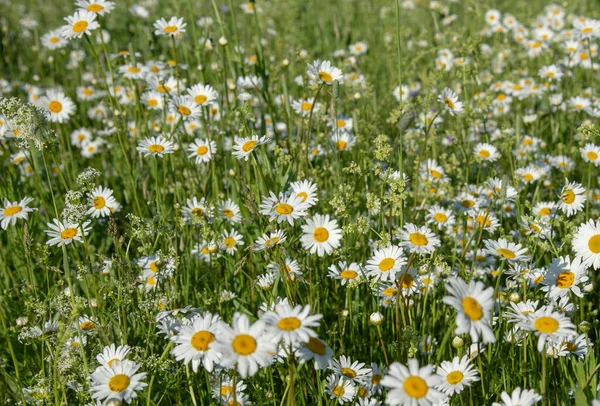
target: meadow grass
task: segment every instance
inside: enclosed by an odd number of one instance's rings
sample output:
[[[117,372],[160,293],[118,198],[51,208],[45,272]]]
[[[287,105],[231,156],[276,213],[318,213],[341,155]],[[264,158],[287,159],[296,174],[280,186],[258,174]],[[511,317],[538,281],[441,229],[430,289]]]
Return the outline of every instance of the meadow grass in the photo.
[[[0,226],[0,323],[4,345],[0,350],[0,404],[290,405],[467,405],[598,404],[598,269],[600,265],[600,151],[598,51],[600,3],[574,0],[555,5],[545,1],[314,1],[282,0],[242,4],[235,0],[119,1],[108,14],[111,2],[92,0],[84,3],[2,0],[0,70]],[[79,8],[91,10],[86,20]]]

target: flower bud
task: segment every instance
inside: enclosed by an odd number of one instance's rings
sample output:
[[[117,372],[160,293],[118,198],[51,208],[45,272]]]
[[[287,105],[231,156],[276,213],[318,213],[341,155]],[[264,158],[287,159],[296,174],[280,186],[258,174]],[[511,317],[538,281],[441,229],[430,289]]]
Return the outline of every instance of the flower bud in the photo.
[[[383,315],[379,312],[375,312],[371,314],[369,318],[370,323],[377,326],[382,324],[382,323],[384,319]]]
[[[461,337],[457,336],[455,336],[452,341],[452,346],[455,348],[462,348],[464,345],[464,341]]]

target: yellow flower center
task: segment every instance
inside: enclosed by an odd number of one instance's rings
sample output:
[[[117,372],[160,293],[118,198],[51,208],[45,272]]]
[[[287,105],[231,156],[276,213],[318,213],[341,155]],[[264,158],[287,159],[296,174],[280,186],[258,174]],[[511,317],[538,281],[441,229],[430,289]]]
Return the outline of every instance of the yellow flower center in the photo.
[[[571,190],[566,190],[562,193],[562,197],[561,198],[564,203],[568,204],[572,204],[574,201],[576,196],[574,192]]]
[[[242,150],[245,152],[251,152],[257,143],[257,141],[255,141],[251,140],[253,141],[249,141],[245,142],[242,146]]]
[[[512,251],[508,249],[503,248],[499,248],[497,251],[498,255],[502,256],[503,258],[510,259],[514,259],[516,256],[516,254]]]
[[[149,265],[150,270],[153,272],[157,272],[159,269],[157,263],[157,261],[152,261]]]
[[[313,235],[314,238],[316,242],[322,243],[327,241],[329,237],[329,233],[327,229],[323,227],[319,227],[314,230]]]
[[[236,242],[235,238],[229,237],[224,240],[224,244],[225,244],[227,248],[231,249],[235,246]]]
[[[349,269],[347,270],[345,270],[340,273],[340,277],[344,278],[345,279],[353,279],[357,277],[357,272]]]
[[[297,197],[301,197],[302,198],[302,202],[305,202],[307,200],[308,196],[309,195],[305,192],[300,192],[296,194]]]
[[[268,247],[270,247],[276,244],[280,241],[279,237],[273,237],[265,241],[265,245]]]
[[[320,340],[316,338],[312,337],[310,337],[309,341],[305,344],[308,349],[312,352],[321,356],[326,354],[326,347],[324,343]]]
[[[471,200],[467,199],[466,199],[462,201],[461,200],[461,205],[466,208],[472,208],[475,204],[475,202]]]
[[[391,258],[385,258],[380,262],[378,266],[380,270],[380,271],[384,272],[388,271],[394,267],[395,263],[395,259]]]
[[[393,287],[389,287],[383,290],[383,295],[387,297],[392,297],[396,295],[398,290]]]
[[[428,387],[424,379],[418,376],[409,376],[404,382],[403,388],[406,393],[409,397],[418,399],[422,398],[426,396],[428,391]]]
[[[586,154],[586,157],[591,161],[596,161],[598,158],[598,154],[596,152],[592,151],[588,151]]]
[[[447,375],[446,379],[448,383],[453,385],[458,383],[461,382],[464,376],[462,372],[458,371],[453,371]]]
[[[442,223],[446,221],[448,217],[447,216],[446,214],[442,213],[436,213],[433,217],[436,222]]]
[[[303,102],[301,106],[301,109],[304,111],[310,111],[312,107],[312,103],[308,102]]]
[[[168,34],[173,33],[176,31],[177,31],[178,27],[174,25],[172,25],[164,27],[163,31]]]
[[[557,277],[556,286],[563,289],[572,286],[575,280],[575,274],[572,272],[568,271],[562,273]]]
[[[351,379],[355,378],[357,374],[356,373],[353,369],[349,368],[342,368],[341,371],[342,374],[347,377]]]
[[[488,158],[490,156],[490,152],[487,150],[481,150],[479,153],[480,156],[484,158]]]
[[[588,243],[588,246],[592,253],[596,254],[600,253],[600,234],[598,234],[591,237]]]
[[[80,328],[85,331],[87,331],[91,330],[95,327],[95,323],[91,321],[85,321],[81,323],[80,324]]]
[[[61,112],[63,107],[61,103],[57,101],[51,101],[49,105],[49,110],[53,113],[57,113]]]
[[[298,329],[301,325],[301,321],[296,317],[286,317],[278,321],[277,325],[279,329],[286,331],[292,331]]]
[[[102,5],[98,4],[90,4],[87,8],[88,11],[97,13],[105,9],[104,8]]]
[[[249,355],[255,352],[257,345],[256,340],[252,336],[245,334],[239,334],[233,339],[232,346],[233,349],[237,354],[245,356]]]
[[[342,119],[338,119],[340,120],[337,120],[336,124],[338,128],[341,128],[345,127],[346,123],[346,121]]]
[[[210,343],[215,340],[214,335],[210,331],[202,330],[204,331],[199,331],[194,334],[191,338],[191,345],[198,351],[207,351]]]
[[[179,105],[177,109],[180,114],[186,116],[190,115],[191,114],[191,110],[187,107],[182,105]]]
[[[20,206],[16,205],[15,206],[11,206],[4,209],[4,215],[7,216],[12,216],[20,212],[22,209]]]
[[[479,223],[480,227],[484,228],[484,223],[485,225],[485,227],[489,227],[491,224],[491,222],[488,216],[480,215],[476,217],[476,221]]]
[[[402,284],[401,282],[402,288],[407,289],[411,288],[414,284],[414,279],[411,275],[407,274],[402,278]]]
[[[80,33],[86,30],[88,26],[88,22],[84,20],[80,20],[80,21],[74,23],[72,27],[72,30],[76,33]]]
[[[479,320],[483,318],[483,311],[482,307],[479,302],[475,299],[471,297],[465,297],[462,301],[462,306],[465,313],[470,319],[475,321]]]
[[[101,196],[97,196],[97,197],[93,199],[93,205],[95,209],[101,209],[105,207],[106,203],[105,199]]]
[[[288,204],[284,203],[280,203],[275,207],[275,211],[280,214],[283,215],[287,215],[291,214],[294,210],[292,206]]]
[[[559,322],[555,318],[547,316],[539,317],[535,322],[535,329],[541,333],[547,334],[551,334],[558,330],[559,326]]]
[[[200,94],[202,95],[199,95],[195,96],[194,101],[198,104],[202,105],[203,104],[208,100],[207,96]]]
[[[524,175],[523,178],[525,181],[530,181],[534,179],[532,178],[534,178],[532,174],[527,173],[527,174]]]
[[[547,216],[551,214],[551,209],[546,207],[539,210],[539,214],[542,216]]]
[[[337,385],[333,388],[332,393],[337,397],[342,397],[345,393],[344,387]]]
[[[455,108],[455,104],[454,103],[451,99],[447,97],[448,98],[444,98],[444,102],[449,108],[453,110]]]
[[[50,43],[55,44],[59,42],[61,40],[57,37],[51,37],[49,40]]]
[[[224,209],[223,212],[224,215],[229,218],[232,218],[234,215],[233,211],[229,209]]]
[[[593,30],[593,28],[589,27],[584,28],[582,31],[584,34],[588,34],[592,32]]]
[[[130,377],[124,374],[117,374],[110,378],[110,379],[108,383],[109,389],[114,392],[121,392],[125,390],[129,387],[130,381]]]
[[[131,73],[135,74],[140,72],[141,70],[141,68],[132,66],[131,65],[128,69],[129,73]]]
[[[318,75],[321,80],[325,82],[331,82],[333,79],[332,75],[326,72],[322,71],[318,72]]]
[[[169,86],[163,85],[158,85],[156,89],[158,91],[162,93],[167,93],[171,91],[171,88]]]
[[[340,140],[336,142],[336,148],[341,151],[345,149],[347,145],[347,142],[342,140]]]
[[[148,150],[153,153],[159,153],[163,151],[164,151],[164,147],[162,145],[158,144],[153,144],[148,147]]]
[[[410,242],[418,246],[423,246],[427,245],[429,241],[428,241],[427,237],[424,234],[417,232],[409,234],[409,238]]]
[[[196,216],[202,216],[204,214],[204,210],[203,209],[199,207],[196,207],[191,210],[191,213]]]
[[[66,228],[66,229],[62,231],[60,235],[62,239],[70,239],[76,236],[77,234],[77,229],[75,228]]]
[[[208,151],[208,147],[207,147],[203,145],[198,147],[196,152],[197,152],[198,155],[205,155]]]
[[[115,362],[119,362],[119,359],[118,358],[114,358],[110,360],[106,363],[110,366],[108,367],[112,367]]]

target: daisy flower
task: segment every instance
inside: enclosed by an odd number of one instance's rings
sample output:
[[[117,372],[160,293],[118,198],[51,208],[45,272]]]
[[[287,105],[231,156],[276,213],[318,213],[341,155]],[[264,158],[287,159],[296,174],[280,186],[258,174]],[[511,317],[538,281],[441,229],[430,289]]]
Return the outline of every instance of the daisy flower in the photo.
[[[191,220],[195,218],[199,218],[205,216],[210,216],[209,207],[206,202],[204,197],[198,200],[196,196],[193,196],[192,199],[186,199],[186,206],[182,207],[182,211],[186,219]]]
[[[167,21],[164,17],[158,20],[154,23],[155,35],[162,35],[175,37],[179,37],[186,31],[185,28],[187,24],[183,22],[183,18],[178,18],[174,16]]]
[[[52,50],[56,49],[63,48],[67,45],[67,41],[62,35],[62,29],[60,28],[48,32],[42,36],[40,40],[43,46],[48,49]]]
[[[317,337],[316,332],[312,329],[320,326],[319,320],[323,317],[321,314],[310,314],[310,306],[307,305],[303,307],[299,305],[292,308],[288,302],[280,302],[275,307],[274,311],[270,311],[264,314],[262,318],[270,327],[276,341],[282,340],[287,345],[297,346],[300,343],[307,343],[311,337]]]
[[[101,353],[96,356],[97,361],[103,366],[110,368],[115,364],[124,361],[132,348],[127,345],[124,345],[116,347],[115,344],[110,344],[112,345],[104,347]]]
[[[496,241],[492,240],[485,240],[484,242],[486,249],[486,251],[492,255],[499,257],[501,260],[516,261],[525,261],[529,259],[529,257],[525,255],[527,252],[527,248],[523,248],[521,244],[517,244],[512,242],[508,242],[505,238],[501,238]]]
[[[82,234],[87,235],[91,227],[88,227],[91,221],[87,221],[80,225],[79,224],[67,222],[63,223],[54,218],[53,223],[47,223],[47,226],[51,229],[43,231],[51,238],[45,243],[51,246],[58,245],[58,246],[67,245],[73,242],[73,241],[82,242]]]
[[[292,195],[288,197],[282,194],[277,196],[272,192],[271,191],[269,197],[265,197],[260,205],[260,213],[270,217],[270,221],[277,220],[277,224],[286,221],[291,225],[293,225],[295,220],[305,216],[309,213],[305,211],[310,207],[305,203],[304,203],[302,198],[296,195]]]
[[[503,201],[514,201],[518,193],[515,188],[505,182],[501,179],[497,178],[491,178],[486,182],[486,186],[489,188],[491,196],[489,197],[495,197],[500,199]]]
[[[582,157],[585,162],[592,163],[596,166],[600,166],[600,147],[590,143],[589,143],[580,149]]]
[[[319,103],[315,103],[315,98],[309,98],[305,99],[294,100],[292,103],[292,107],[296,113],[304,117],[308,117],[311,110],[318,111],[322,105]],[[313,104],[315,105],[313,110]]]
[[[196,84],[187,90],[188,95],[192,98],[195,103],[200,106],[209,105],[213,104],[217,100],[218,94],[212,86],[208,85]]]
[[[221,236],[221,243],[220,241],[221,248],[225,250],[228,254],[233,255],[237,249],[237,245],[244,245],[244,241],[242,239],[242,235],[238,233],[233,227],[231,230],[223,232]]]
[[[72,100],[59,90],[48,90],[45,96],[40,99],[40,104],[50,112],[49,119],[52,122],[63,123],[69,121],[70,117],[75,113],[76,107]]]
[[[195,102],[191,96],[175,96],[170,100],[169,105],[170,108],[178,113],[181,119],[188,120],[198,117],[201,113],[201,109]]]
[[[591,219],[586,223],[581,224],[578,228],[573,239],[572,246],[578,257],[581,258],[582,265],[592,267],[597,270],[600,269],[600,220],[595,222]]]
[[[442,380],[442,383],[437,386],[437,388],[449,396],[460,393],[467,387],[471,386],[471,382],[479,381],[479,377],[477,371],[471,363],[469,357],[465,355],[461,358],[455,356],[452,361],[443,361],[437,369],[436,372]]]
[[[448,227],[451,227],[455,224],[456,218],[452,211],[444,208],[438,205],[435,205],[427,209],[428,213],[425,218],[428,224],[432,224],[437,226],[439,230],[440,229]]]
[[[330,399],[337,399],[338,404],[350,403],[354,398],[356,393],[356,389],[352,383],[348,380],[342,377],[339,377],[335,375],[331,375],[327,377],[326,384],[325,392],[330,395]]]
[[[152,90],[147,92],[143,93],[141,97],[141,102],[145,105],[151,110],[162,110],[164,105],[164,101],[163,96],[160,92]]]
[[[63,37],[67,39],[80,38],[84,35],[90,35],[92,31],[100,27],[100,26],[96,20],[97,14],[87,10],[77,10],[73,16],[64,17],[67,24],[61,27],[61,33]]]
[[[214,365],[218,363],[222,354],[212,347],[214,347],[215,337],[218,333],[219,319],[219,315],[206,312],[201,315],[195,315],[191,322],[191,325],[182,325],[179,330],[177,335],[171,337],[171,341],[177,345],[171,350],[171,354],[175,356],[176,360],[181,361],[186,365],[191,361],[193,371],[197,372],[198,368],[201,363],[208,372],[212,372]]]
[[[398,246],[391,246],[386,248],[378,249],[373,253],[372,257],[368,260],[365,268],[367,272],[367,276],[371,277],[374,282],[378,282],[395,281],[397,272],[401,270],[402,266],[406,264],[407,260],[404,255],[403,249]]]
[[[540,217],[542,219],[546,220],[552,217],[555,212],[558,203],[552,202],[539,202],[534,205],[532,211],[533,215]]]
[[[232,223],[237,223],[241,221],[241,217],[239,205],[237,205],[234,201],[230,198],[223,202],[219,206],[219,213],[221,213],[226,220]]]
[[[200,164],[205,163],[211,161],[213,155],[217,150],[217,146],[216,142],[206,139],[196,138],[193,143],[188,146],[188,151],[191,153],[187,156],[190,158],[194,158],[196,164]]]
[[[300,364],[304,363],[311,360],[314,360],[314,366],[315,370],[323,370],[327,369],[331,362],[334,353],[327,343],[316,337],[310,337],[308,341],[298,348],[296,355]]]
[[[367,44],[364,42],[356,42],[358,43],[351,44],[349,47],[349,52],[354,55],[361,55],[367,52],[368,48]]]
[[[131,403],[132,399],[137,398],[137,391],[144,389],[148,385],[142,381],[147,373],[136,373],[142,365],[129,360],[125,360],[114,364],[110,367],[106,366],[99,366],[91,375],[91,384],[92,398],[97,400],[106,402],[110,400],[121,402]]]
[[[356,137],[348,131],[337,131],[332,133],[331,140],[335,147],[339,151],[346,151],[352,148],[356,142]]]
[[[438,96],[438,101],[444,104],[445,106],[444,110],[450,114],[450,115],[454,116],[463,112],[464,108],[463,107],[463,102],[459,101],[458,97],[454,91],[449,88],[445,88]]]
[[[439,404],[445,401],[446,395],[435,388],[441,383],[441,378],[433,373],[433,365],[427,365],[423,367],[419,367],[418,361],[413,358],[408,358],[408,367],[396,362],[390,365],[388,373],[381,381],[381,385],[390,389],[387,394],[386,400],[386,404],[393,406],[424,406],[434,404]]]
[[[525,321],[521,322],[520,327],[525,330],[532,331],[538,336],[538,341],[537,348],[539,352],[543,352],[545,344],[549,341],[555,341],[564,337],[575,334],[575,326],[568,317],[558,312],[553,310],[552,306],[544,306],[534,313],[529,315]]]
[[[543,291],[547,291],[550,299],[566,296],[571,292],[577,296],[582,298],[583,294],[579,285],[584,284],[588,281],[587,268],[582,262],[581,257],[576,257],[571,261],[570,256],[553,259],[544,273],[544,279],[540,282],[544,286]]]
[[[318,202],[317,193],[317,185],[309,180],[292,182],[290,186],[292,191],[291,195],[292,194],[302,198],[302,202],[307,204],[310,207],[314,206]]]
[[[344,377],[356,384],[367,384],[372,370],[368,367],[365,367],[365,363],[357,361],[353,361],[348,357],[343,355],[338,359],[333,359],[332,363],[328,368],[340,377]]]
[[[333,250],[339,248],[342,235],[341,230],[338,225],[337,220],[331,219],[329,215],[323,215],[318,214],[306,220],[306,224],[302,226],[303,234],[301,238],[302,246],[312,254],[316,253],[320,257],[326,254],[331,254]]]
[[[359,265],[356,263],[347,264],[345,261],[340,261],[337,265],[335,264],[330,265],[328,269],[329,270],[328,277],[341,281],[341,285],[343,286],[348,283],[361,281],[362,277],[362,271]]]
[[[115,3],[111,1],[105,0],[76,0],[75,6],[80,9],[89,11],[90,12],[95,13],[101,16],[110,13],[115,7]]]
[[[343,76],[342,72],[339,68],[332,66],[330,61],[325,61],[315,60],[312,64],[308,64],[308,68],[309,68],[307,72],[308,76],[320,83],[331,85],[334,81],[338,81],[339,83],[343,83]]]
[[[436,248],[440,246],[440,239],[428,228],[426,226],[418,227],[414,224],[410,223],[406,223],[403,230],[399,233],[402,240],[402,244],[409,252],[413,253],[428,254],[434,252]]]
[[[113,192],[111,189],[100,186],[89,192],[89,199],[92,207],[85,213],[95,218],[101,217],[105,217],[111,214],[112,211],[118,204],[116,200],[113,196]]]
[[[256,135],[249,138],[237,138],[234,143],[233,148],[233,155],[239,160],[244,159],[246,162],[248,159],[250,154],[254,151],[256,147],[270,142],[270,140],[265,136],[260,137]]]
[[[500,156],[499,152],[493,145],[486,143],[478,143],[474,148],[474,153],[477,157],[483,161],[491,162],[495,162]]]
[[[239,313],[234,313],[231,327],[221,321],[219,328],[217,341],[213,344],[213,348],[223,354],[219,364],[226,368],[236,368],[242,378],[254,375],[260,367],[268,366],[272,360],[272,354],[276,353],[277,349],[273,338],[270,334],[265,332],[266,325],[263,321],[259,320],[251,325],[247,316]]]
[[[502,403],[493,402],[491,406],[531,406],[537,403],[542,400],[542,396],[536,393],[533,389],[527,390],[522,390],[518,386],[510,395],[506,392],[502,392],[501,395]]]
[[[458,311],[456,322],[457,326],[455,330],[456,335],[469,333],[473,342],[478,342],[481,335],[484,343],[491,343],[495,342],[495,337],[490,324],[492,310],[494,303],[493,294],[495,290],[491,287],[484,289],[485,285],[481,282],[470,281],[468,286],[460,276],[454,279],[449,279],[446,285],[446,289],[450,295],[443,298],[443,303],[450,305]]]
[[[583,209],[586,198],[586,191],[581,184],[574,182],[569,182],[567,178],[566,185],[562,188],[561,195],[561,199],[558,206],[561,211],[570,217]]]
[[[282,243],[286,240],[286,236],[285,231],[281,230],[277,230],[268,234],[270,235],[265,234],[257,239],[254,246],[254,250],[258,252],[267,249],[271,248]]]
[[[174,146],[173,142],[168,140],[162,136],[157,136],[148,138],[142,140],[136,149],[140,152],[144,154],[145,157],[150,156],[162,157],[165,153],[166,154],[174,153]]]
[[[0,227],[5,230],[7,229],[9,225],[15,225],[18,219],[22,219],[27,220],[30,212],[37,210],[36,208],[31,208],[27,205],[35,199],[29,197],[25,197],[19,201],[10,201],[4,197],[4,207],[0,209]]]

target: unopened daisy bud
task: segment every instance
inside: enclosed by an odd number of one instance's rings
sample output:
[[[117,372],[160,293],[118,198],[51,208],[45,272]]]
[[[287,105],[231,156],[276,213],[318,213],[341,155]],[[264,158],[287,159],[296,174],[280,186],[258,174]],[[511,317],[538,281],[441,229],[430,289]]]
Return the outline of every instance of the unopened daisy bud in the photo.
[[[462,348],[464,345],[464,341],[461,337],[457,336],[455,336],[452,341],[452,346],[455,348]]]
[[[288,59],[287,58],[283,60],[281,64],[283,65],[281,66],[289,66],[290,63]]]
[[[35,74],[36,75],[33,75],[32,79],[37,82],[41,80],[40,79],[39,75]]]
[[[20,327],[22,327],[26,325],[28,321],[28,318],[25,316],[21,316],[16,319],[16,325]]]
[[[229,172],[229,176],[234,177],[236,176],[236,172],[232,169],[230,169]]]
[[[520,295],[516,292],[514,292],[510,294],[509,300],[512,302],[518,302],[520,299]]]
[[[347,310],[343,310],[341,315],[343,316],[341,317],[348,317],[349,313],[349,311]]]
[[[271,398],[273,397],[273,393],[270,391],[269,391],[265,393],[265,396],[270,399]]]
[[[226,46],[228,44],[228,40],[223,36],[221,36],[218,41],[221,46]]]
[[[594,287],[592,283],[591,283],[584,286],[583,289],[586,293],[590,293],[594,291]]]
[[[89,303],[92,308],[96,308],[97,306],[97,299],[93,298],[91,298]]]
[[[181,206],[179,203],[176,203],[174,206],[175,210],[180,210]]]
[[[384,317],[380,312],[375,312],[371,314],[369,318],[370,323],[377,326],[382,324]]]
[[[199,71],[203,71],[204,69],[204,65],[200,64],[198,64],[196,69]]]
[[[583,333],[587,333],[591,328],[591,324],[587,321],[583,321],[578,325],[578,329]]]
[[[119,400],[115,399],[111,399],[107,401],[106,406],[120,406],[121,404],[121,402]]]
[[[54,58],[53,56],[49,56],[48,59],[48,63],[51,64],[54,62]]]
[[[358,92],[356,92],[353,97],[354,97],[355,100],[357,100],[361,99],[361,94]]]
[[[65,288],[63,292],[65,296],[69,297],[71,296],[71,292],[68,286],[67,288]]]

